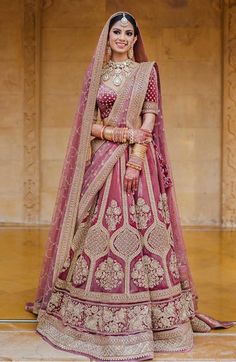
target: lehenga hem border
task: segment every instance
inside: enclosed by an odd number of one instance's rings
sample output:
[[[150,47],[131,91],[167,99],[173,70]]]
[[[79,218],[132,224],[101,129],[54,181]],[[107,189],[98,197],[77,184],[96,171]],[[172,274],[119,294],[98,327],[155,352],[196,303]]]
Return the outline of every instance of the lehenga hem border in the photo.
[[[111,362],[116,361],[122,361],[137,362],[137,358],[142,361],[151,360],[154,358],[154,354],[153,353],[148,355],[149,354],[140,355],[136,357],[133,356],[130,358],[126,356],[124,357],[116,357],[116,359],[111,360],[110,357],[104,359],[100,357],[99,358],[92,355],[88,353],[72,350],[65,347],[58,346],[58,344],[56,344],[50,340],[47,336],[43,335],[42,333],[37,330],[36,329],[36,333],[40,336],[48,343],[55,348],[56,348],[59,350],[63,351],[77,355],[85,356],[86,357],[91,358],[96,361],[107,361]]]
[[[36,331],[41,337],[54,346],[59,349],[79,355],[84,355],[99,361],[124,361],[145,360],[154,358],[154,353],[167,352],[180,352],[189,351],[193,345],[193,335],[190,322],[184,323],[173,329],[160,332],[155,332],[151,330],[145,332],[141,332],[134,335],[118,336],[104,336],[93,334],[79,333],[69,327],[64,327],[59,324],[55,325],[52,315],[49,319],[41,320]]]

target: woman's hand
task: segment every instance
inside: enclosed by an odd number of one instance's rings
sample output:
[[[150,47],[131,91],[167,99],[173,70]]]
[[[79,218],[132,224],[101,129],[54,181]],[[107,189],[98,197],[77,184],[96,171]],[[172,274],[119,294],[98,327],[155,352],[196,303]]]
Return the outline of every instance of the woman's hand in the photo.
[[[138,180],[140,171],[130,167],[127,167],[124,179],[124,191],[127,191],[129,195],[129,193],[137,191],[138,187]]]
[[[133,129],[134,141],[134,143],[146,143],[146,144],[152,141],[152,133],[151,131],[147,129],[140,128],[138,129]]]

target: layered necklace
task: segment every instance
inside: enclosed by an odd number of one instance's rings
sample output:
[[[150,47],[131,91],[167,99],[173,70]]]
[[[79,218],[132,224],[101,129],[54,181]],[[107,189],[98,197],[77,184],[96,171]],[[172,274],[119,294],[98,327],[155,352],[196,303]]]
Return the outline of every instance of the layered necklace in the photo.
[[[111,60],[103,67],[101,76],[103,81],[105,82],[109,80],[110,79],[112,79],[113,84],[116,86],[120,86],[122,83],[123,79],[128,77],[134,67],[135,62],[130,59],[120,62],[115,62]]]

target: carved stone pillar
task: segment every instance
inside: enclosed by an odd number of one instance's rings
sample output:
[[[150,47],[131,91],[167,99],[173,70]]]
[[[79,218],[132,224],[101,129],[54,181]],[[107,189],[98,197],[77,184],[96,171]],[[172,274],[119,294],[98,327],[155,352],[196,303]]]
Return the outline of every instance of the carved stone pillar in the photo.
[[[23,188],[24,223],[37,223],[39,218],[39,192],[40,188],[39,179],[39,118],[39,93],[40,65],[40,15],[41,11],[40,6],[40,0],[23,0],[23,55],[24,61],[23,70],[24,76],[23,80],[24,86],[24,108],[23,127],[24,149],[24,168],[23,173],[24,183]]]
[[[224,0],[223,19],[223,49],[224,53],[223,74],[223,114],[222,137],[222,201],[221,218],[222,226],[227,227],[236,227],[236,0]]]

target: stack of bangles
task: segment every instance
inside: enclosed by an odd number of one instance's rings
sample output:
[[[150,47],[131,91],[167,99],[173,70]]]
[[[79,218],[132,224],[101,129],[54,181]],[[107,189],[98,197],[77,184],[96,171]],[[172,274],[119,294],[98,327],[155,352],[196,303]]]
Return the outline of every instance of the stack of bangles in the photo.
[[[130,130],[126,127],[117,127],[107,126],[103,126],[101,129],[101,133],[100,137],[102,140],[106,139],[114,142],[125,143],[128,141],[128,130]]]
[[[128,162],[127,161],[126,166],[128,166],[137,170],[141,171],[142,169],[142,165],[145,158],[145,155],[147,150],[147,146],[142,144],[136,143],[135,143],[134,147]]]

